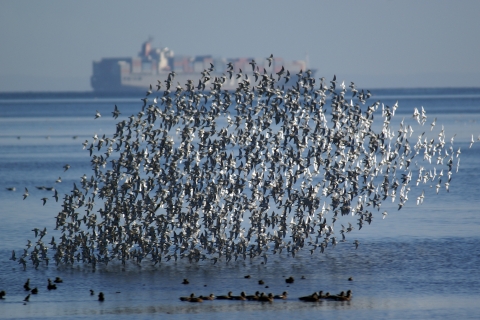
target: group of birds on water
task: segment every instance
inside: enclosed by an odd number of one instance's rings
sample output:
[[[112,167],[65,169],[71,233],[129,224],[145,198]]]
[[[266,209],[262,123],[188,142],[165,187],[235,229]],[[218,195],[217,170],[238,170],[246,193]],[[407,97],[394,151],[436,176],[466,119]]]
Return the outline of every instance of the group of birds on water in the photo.
[[[178,298],[182,301],[189,302],[202,302],[206,300],[222,300],[247,301],[272,302],[277,299],[282,300],[286,300],[288,296],[288,292],[284,290],[282,294],[274,295],[272,293],[266,294],[263,292],[257,291],[252,295],[247,295],[243,290],[238,296],[234,295],[232,291],[229,291],[227,295],[222,295],[216,296],[213,294],[196,296],[194,292],[189,295]],[[332,295],[328,292],[324,295],[322,290],[317,293],[316,291],[310,295],[299,297],[299,300],[306,302],[318,302],[323,300],[344,301],[350,301],[352,297],[352,291],[348,290],[347,292],[343,291],[336,295]],[[294,277],[290,277],[284,280],[288,284],[294,283]],[[185,278],[182,284],[188,284],[188,280]],[[264,284],[264,280],[258,280],[260,285]],[[244,277],[246,278],[250,278],[250,274]],[[349,278],[348,281],[353,281],[353,278]],[[305,279],[303,275],[301,279]]]
[[[312,254],[348,241],[346,235],[374,221],[374,211],[380,211],[383,200],[397,201],[399,211],[408,200],[411,183],[435,184],[437,193],[444,188],[448,192],[455,165],[458,171],[460,150],[454,150],[454,136],[448,143],[443,126],[437,137],[430,138],[424,133],[412,138],[413,126],[404,118],[395,130],[391,123],[399,104],[388,106],[378,101],[371,102],[371,91],[357,89],[353,82],[347,86],[336,79],[314,78],[310,70],[296,74],[296,78],[283,68],[275,74],[260,70],[252,60],[253,77],[241,72],[236,74],[237,89],[233,91],[222,90],[222,86],[235,72],[233,65],[228,64],[228,75],[210,78],[213,65],[202,73],[197,87],[192,80],[183,85],[175,81],[175,72],[148,90],[138,113],[118,122],[113,137],[96,135],[82,144],[91,156],[92,175],[85,174],[61,200],[61,208],[56,217],[55,229],[62,235],[46,240],[47,228],[34,228],[35,238],[18,258],[13,251],[11,259],[26,267],[28,259],[36,268],[52,259],[57,265],[83,263],[95,266],[113,261],[142,263],[146,259],[155,265],[164,261],[182,259],[217,262],[260,257],[266,264],[270,255],[286,253],[294,257],[304,247]],[[422,127],[427,121],[426,110],[414,110],[413,119]],[[116,119],[122,114],[116,105],[112,115]],[[425,196],[423,191],[417,198],[417,205],[421,204]],[[97,110],[95,117],[99,122],[102,116]],[[346,221],[338,228],[340,218]],[[357,248],[359,241],[350,242]]]
[[[256,301],[263,302],[272,302],[277,299],[286,300],[288,297],[288,292],[286,291],[278,295],[273,295],[272,293],[266,294],[263,292],[257,291],[252,295],[248,295],[243,291],[237,296],[231,291],[226,295],[220,295],[216,296],[213,294],[196,296],[193,292],[188,296],[178,298],[182,301],[189,302],[202,302],[208,300]],[[323,295],[323,291],[315,292],[310,295],[299,297],[298,300],[306,302],[318,302],[323,300],[344,301],[350,301],[352,297],[352,290],[342,291],[336,295],[332,295],[328,292]],[[31,301],[30,300],[31,295],[37,295],[39,292],[38,287],[31,288],[30,279],[27,279],[23,286],[25,291],[29,292],[27,296],[23,299],[24,305]],[[57,284],[63,283],[63,281],[60,277],[56,277],[55,280],[48,279],[47,291],[57,290]],[[98,301],[105,302],[105,296],[103,292],[98,293]],[[295,281],[293,277],[290,277],[284,280],[287,284],[291,284]],[[6,296],[6,291],[2,290],[0,293],[0,299],[3,300]],[[185,278],[182,284],[189,284],[188,280]],[[94,296],[95,292],[90,288],[90,295]],[[263,280],[259,280],[259,284],[263,285],[264,284]],[[249,275],[244,278],[250,278]],[[348,281],[352,281],[351,277]]]
[[[25,304],[30,301],[31,294],[36,295],[40,292],[39,291],[38,287],[31,288],[30,285],[30,279],[26,279],[28,280],[24,283],[23,287],[25,291],[29,292],[27,296],[23,299],[24,304]],[[48,280],[47,289],[49,291],[53,290],[57,290],[57,284],[63,283],[63,281],[60,277],[56,277],[53,281],[49,278]],[[105,300],[104,293],[100,292],[98,296],[98,300],[100,301],[104,301]],[[1,292],[0,290],[0,299],[5,299],[6,294],[6,290],[2,290]],[[94,296],[94,291],[90,289],[90,295]]]
[[[184,297],[180,297],[180,301],[193,302],[201,302],[211,300],[222,300],[243,301],[247,301],[272,302],[277,299],[286,300],[289,294],[285,291],[281,294],[277,295],[270,293],[268,295],[263,292],[256,291],[254,295],[248,295],[242,291],[240,295],[236,296],[231,291],[226,295],[216,296],[213,294],[202,296],[197,296],[193,293],[189,296]],[[344,290],[337,295],[330,295],[329,293],[323,294],[323,291],[315,292],[310,295],[304,296],[297,298],[301,301],[308,302],[318,302],[323,300],[344,301],[350,301],[352,297],[352,291],[348,290],[345,294]]]

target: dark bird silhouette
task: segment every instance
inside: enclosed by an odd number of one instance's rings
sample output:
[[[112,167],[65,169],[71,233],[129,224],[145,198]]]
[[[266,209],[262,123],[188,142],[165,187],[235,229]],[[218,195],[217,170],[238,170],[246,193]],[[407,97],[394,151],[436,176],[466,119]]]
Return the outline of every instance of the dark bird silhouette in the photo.
[[[28,280],[25,282],[24,286],[23,286],[26,291],[30,291],[31,289],[29,285],[30,283],[30,279],[26,279]]]

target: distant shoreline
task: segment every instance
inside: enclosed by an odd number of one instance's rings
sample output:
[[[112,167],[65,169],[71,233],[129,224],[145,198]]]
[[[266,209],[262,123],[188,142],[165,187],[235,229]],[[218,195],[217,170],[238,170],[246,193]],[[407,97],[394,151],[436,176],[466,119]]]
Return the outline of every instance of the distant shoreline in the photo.
[[[50,92],[46,91],[4,92],[0,92],[0,100],[15,99],[44,99],[48,98],[52,99],[73,98],[143,98],[147,90],[140,90],[136,91],[126,90],[127,91],[106,92],[84,91],[64,91]],[[445,87],[441,88],[367,88],[362,89],[366,91],[368,89],[372,94],[372,96],[399,95],[408,93],[410,95],[454,95],[459,94],[463,95],[468,94],[480,94],[480,87]],[[163,94],[163,90],[160,90],[157,94],[153,93],[152,96],[157,96]]]

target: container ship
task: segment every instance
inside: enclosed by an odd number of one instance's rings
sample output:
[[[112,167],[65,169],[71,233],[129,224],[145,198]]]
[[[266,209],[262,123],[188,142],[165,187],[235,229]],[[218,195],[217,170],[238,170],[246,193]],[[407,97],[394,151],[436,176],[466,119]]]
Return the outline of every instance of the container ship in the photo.
[[[269,61],[266,57],[258,58],[236,58],[230,59],[214,57],[210,55],[196,56],[176,56],[170,48],[153,48],[150,39],[143,43],[143,45],[137,57],[113,58],[105,58],[93,62],[93,74],[91,78],[91,86],[95,92],[136,92],[143,91],[151,85],[155,86],[159,81],[163,83],[171,72],[175,71],[175,81],[182,85],[191,80],[195,83],[201,77],[201,73],[214,67],[209,73],[212,80],[216,77],[227,77],[222,87],[223,90],[236,90],[239,81],[243,80],[246,75],[250,79],[254,79],[254,71],[250,62],[255,59],[257,71],[262,74],[266,72],[274,75],[283,68],[292,74],[287,84],[284,78],[277,82],[278,85],[290,86],[295,84],[298,71],[307,71],[307,62],[302,60],[285,61],[281,58],[275,57]],[[227,70],[229,63],[233,66],[234,73],[231,77]],[[241,71],[243,76],[237,79],[237,74]],[[208,81],[205,88],[210,89]],[[315,69],[309,71],[314,75]]]

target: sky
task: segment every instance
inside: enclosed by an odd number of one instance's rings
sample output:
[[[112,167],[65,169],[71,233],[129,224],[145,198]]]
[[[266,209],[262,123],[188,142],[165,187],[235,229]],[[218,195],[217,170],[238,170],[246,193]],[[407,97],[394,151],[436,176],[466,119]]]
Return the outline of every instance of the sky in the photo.
[[[128,57],[137,55],[143,42],[151,35],[154,47],[168,47],[179,55],[211,55],[228,58],[243,57],[267,57],[272,54],[285,60],[304,60],[308,54],[309,67],[317,70],[316,76],[330,79],[334,76],[346,83],[352,81],[360,88],[410,87],[480,87],[480,1],[406,1],[346,1],[294,1],[224,0],[182,1],[116,0],[112,1],[16,0],[0,0],[0,92],[21,91],[91,91],[90,79],[93,62],[105,57]]]

